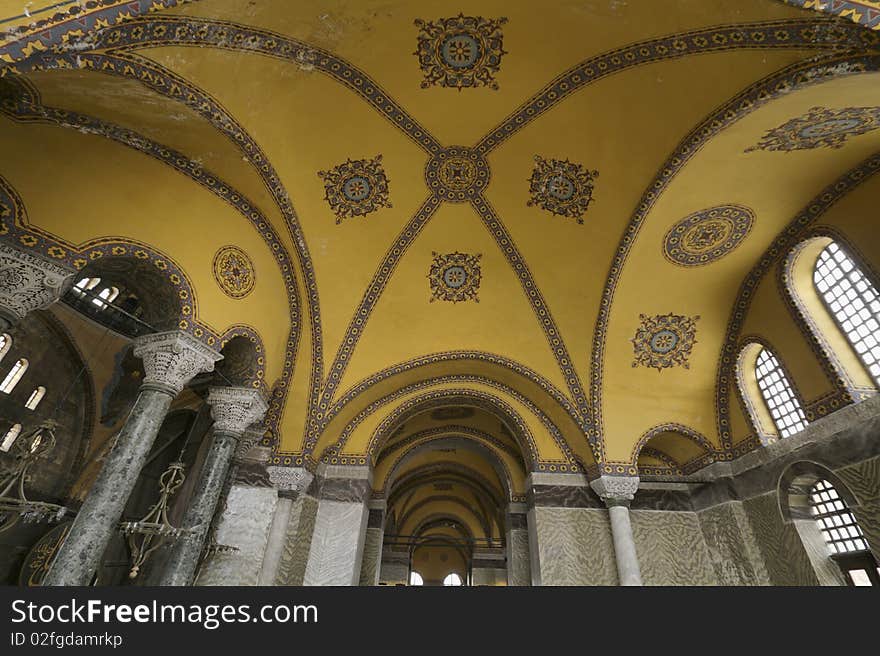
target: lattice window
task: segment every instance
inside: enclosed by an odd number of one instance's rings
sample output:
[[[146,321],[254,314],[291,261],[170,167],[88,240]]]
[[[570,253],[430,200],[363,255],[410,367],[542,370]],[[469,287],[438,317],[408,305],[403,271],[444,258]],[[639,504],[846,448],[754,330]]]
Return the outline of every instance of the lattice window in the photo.
[[[756,364],[756,375],[757,383],[780,436],[784,438],[803,430],[807,424],[805,414],[785,373],[775,355],[766,348],[762,348],[757,357]]]
[[[812,488],[809,496],[810,510],[832,552],[836,554],[868,551],[868,546],[863,534],[855,518],[835,488],[827,480],[820,480]]]
[[[830,312],[876,383],[880,386],[880,293],[839,244],[832,242],[822,251],[817,259],[813,275],[814,284]]]
[[[28,367],[28,361],[23,358],[18,360],[0,385],[0,391],[7,394],[11,393],[26,371]]]
[[[29,398],[25,405],[28,410],[35,410],[39,404],[42,400],[46,393],[46,388],[43,386],[38,386],[32,393]]]

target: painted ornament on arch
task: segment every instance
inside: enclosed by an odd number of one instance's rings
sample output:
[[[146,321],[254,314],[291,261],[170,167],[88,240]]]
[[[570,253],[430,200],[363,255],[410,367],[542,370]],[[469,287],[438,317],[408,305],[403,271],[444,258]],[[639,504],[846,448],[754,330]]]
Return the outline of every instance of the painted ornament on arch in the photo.
[[[530,198],[526,206],[537,206],[553,214],[575,219],[578,224],[583,224],[583,217],[593,199],[594,183],[599,171],[585,169],[582,165],[565,160],[552,159],[548,160],[536,155],[535,166],[529,181]]]
[[[318,175],[323,179],[325,188],[325,199],[336,216],[336,224],[341,223],[343,219],[358,216],[365,216],[382,208],[392,206],[389,199],[389,182],[381,164],[382,154],[372,159],[348,160],[328,171],[319,171]]]
[[[693,346],[696,342],[696,322],[700,317],[696,315],[692,317],[670,313],[665,315],[655,315],[651,316],[640,314],[640,324],[633,339],[634,356],[633,367],[643,366],[659,370],[679,366],[689,370],[689,359]]]
[[[717,261],[735,249],[747,237],[755,219],[754,212],[748,208],[737,205],[721,205],[696,212],[677,222],[666,234],[663,244],[663,251],[666,258],[679,266],[689,267],[705,265]]]
[[[849,138],[861,135],[880,128],[880,107],[853,107],[838,109],[831,109],[820,107],[813,107],[807,114],[792,119],[776,128],[769,130],[757,144],[745,151],[750,152],[757,150],[776,151],[791,151],[824,147],[841,148]]]
[[[441,300],[454,303],[470,300],[479,302],[478,293],[481,280],[480,254],[473,255],[456,252],[445,254],[433,253],[433,261],[428,276],[432,295],[430,301]]]
[[[248,255],[240,248],[230,245],[220,249],[215,256],[213,262],[213,272],[215,280],[222,290],[229,296],[236,299],[243,298],[251,292],[255,284],[255,272],[253,264]]]
[[[502,56],[507,53],[503,49],[503,37],[501,26],[508,21],[505,17],[491,19],[459,15],[455,17],[439,19],[435,21],[416,19],[414,23],[419,29],[417,40],[417,50],[414,54],[418,57],[420,67],[425,76],[421,84],[422,89],[434,86],[455,88],[459,90],[484,86],[497,90],[498,84],[494,77],[499,71]]]

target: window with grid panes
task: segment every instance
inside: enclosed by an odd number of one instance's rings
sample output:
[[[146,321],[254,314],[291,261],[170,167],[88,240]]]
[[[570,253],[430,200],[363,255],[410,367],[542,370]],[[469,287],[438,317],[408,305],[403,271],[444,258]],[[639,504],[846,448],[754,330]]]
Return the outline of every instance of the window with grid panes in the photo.
[[[855,518],[835,488],[827,480],[819,480],[810,491],[809,499],[811,512],[832,552],[836,554],[847,553],[867,550],[868,546],[863,534]]]
[[[776,357],[767,348],[762,348],[758,355],[756,362],[756,377],[758,386],[779,433],[780,437],[787,437],[804,429],[807,424],[806,417],[793,389]]]
[[[876,288],[838,243],[832,242],[820,253],[815,265],[813,279],[817,290],[834,318],[876,383],[880,384],[880,294]]]

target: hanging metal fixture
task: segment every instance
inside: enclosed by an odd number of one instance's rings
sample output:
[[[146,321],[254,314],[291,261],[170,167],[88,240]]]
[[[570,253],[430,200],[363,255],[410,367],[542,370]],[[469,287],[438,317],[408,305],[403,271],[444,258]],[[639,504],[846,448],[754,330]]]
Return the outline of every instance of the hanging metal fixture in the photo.
[[[0,532],[7,530],[17,523],[20,518],[27,522],[57,522],[64,517],[68,510],[65,506],[44,502],[28,500],[25,491],[25,485],[28,479],[28,470],[35,462],[49,454],[55,448],[58,423],[52,420],[46,420],[33,430],[16,438],[10,447],[11,458],[0,460]]]
[[[179,460],[171,463],[159,478],[159,499],[142,519],[132,522],[122,522],[119,528],[127,538],[131,553],[131,567],[128,578],[136,578],[145,562],[155,550],[171,541],[177,540],[188,531],[173,526],[168,519],[168,505],[171,498],[184,482],[186,465]]]

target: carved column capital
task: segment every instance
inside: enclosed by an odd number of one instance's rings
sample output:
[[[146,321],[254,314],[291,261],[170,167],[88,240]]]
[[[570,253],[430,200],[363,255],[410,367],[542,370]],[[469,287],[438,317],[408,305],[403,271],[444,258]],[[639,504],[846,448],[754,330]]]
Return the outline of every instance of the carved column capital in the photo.
[[[190,335],[181,331],[171,331],[140,336],[134,340],[134,355],[142,359],[146,376],[142,387],[162,390],[174,396],[180,393],[185,385],[199,373],[213,371],[214,363],[224,358],[221,354],[211,349]]]
[[[639,478],[636,476],[615,476],[603,475],[590,482],[591,487],[607,506],[629,505],[634,497],[639,485]]]
[[[313,475],[303,467],[292,467],[276,466],[275,465],[267,467],[270,484],[280,491],[297,492],[304,492],[311,483],[313,479]]]
[[[0,321],[5,329],[21,320],[31,311],[47,307],[59,299],[64,290],[65,284],[75,271],[65,266],[49,261],[0,243]]]
[[[241,439],[249,426],[262,420],[269,407],[258,389],[243,387],[212,387],[209,391],[207,401],[211,408],[215,431],[231,434]],[[248,444],[248,451],[256,442],[259,438],[253,435],[254,439]]]

